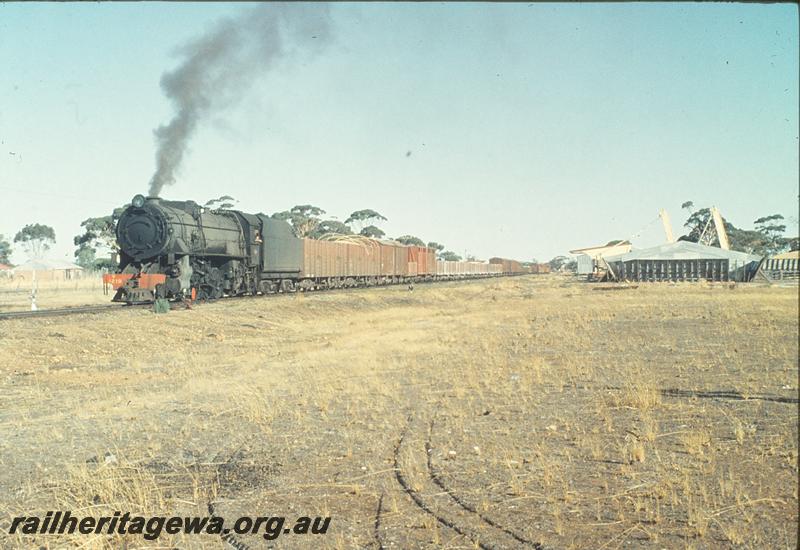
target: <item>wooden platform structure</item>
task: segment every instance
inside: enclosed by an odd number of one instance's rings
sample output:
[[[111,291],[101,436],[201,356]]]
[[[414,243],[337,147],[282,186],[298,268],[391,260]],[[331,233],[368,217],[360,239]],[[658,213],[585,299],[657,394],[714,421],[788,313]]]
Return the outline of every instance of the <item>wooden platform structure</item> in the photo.
[[[759,266],[757,276],[771,282],[790,280],[800,280],[800,251],[793,251],[775,256],[764,258]]]

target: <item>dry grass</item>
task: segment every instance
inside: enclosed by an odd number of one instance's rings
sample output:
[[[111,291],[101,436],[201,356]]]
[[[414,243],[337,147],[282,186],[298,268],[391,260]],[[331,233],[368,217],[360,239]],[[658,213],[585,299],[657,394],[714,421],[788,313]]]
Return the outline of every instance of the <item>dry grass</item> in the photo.
[[[105,295],[101,276],[97,274],[71,280],[40,280],[36,282],[36,302],[39,309],[108,303],[113,295]],[[29,310],[31,302],[32,281],[21,278],[0,277],[0,311],[10,311]]]
[[[216,496],[216,479],[197,467],[174,469],[147,459],[130,460],[109,451],[84,463],[71,464],[58,474],[57,483],[44,483],[44,494],[25,495],[47,505],[38,509],[10,505],[5,511],[10,516],[35,514],[43,517],[48,510],[68,510],[76,517],[93,516],[113,516],[116,511],[128,512],[133,516],[203,516],[207,514],[206,504]],[[148,543],[140,534],[99,533],[90,535],[75,533],[56,538],[59,546],[66,544],[76,547],[94,549],[135,548]],[[215,537],[208,536],[195,536],[191,538],[183,534],[176,535],[162,532],[158,538],[148,544],[165,548],[180,547],[201,542],[213,547],[219,544]],[[56,537],[40,536],[35,538],[16,533],[8,539],[12,546],[29,547],[37,544],[46,546]]]
[[[63,507],[101,512],[113,508],[150,513],[206,513],[209,500],[226,519],[244,515],[333,515],[331,530],[324,538],[281,537],[280,547],[474,547],[477,541],[498,548],[522,544],[510,534],[554,548],[615,548],[628,544],[663,547],[797,546],[797,406],[774,398],[797,398],[797,293],[793,289],[707,285],[647,285],[617,293],[592,292],[590,286],[553,276],[396,288],[229,301],[158,316],[143,310],[35,321],[0,322],[0,512],[2,517]],[[87,543],[100,548],[157,544],[140,539],[52,539],[34,541],[52,546]],[[220,538],[197,536],[156,541],[163,546],[222,548]],[[32,540],[17,538],[2,542],[8,548],[31,545]],[[240,540],[256,548],[264,541],[247,535]],[[397,481],[395,463],[411,494]],[[118,460],[104,463],[108,451]]]

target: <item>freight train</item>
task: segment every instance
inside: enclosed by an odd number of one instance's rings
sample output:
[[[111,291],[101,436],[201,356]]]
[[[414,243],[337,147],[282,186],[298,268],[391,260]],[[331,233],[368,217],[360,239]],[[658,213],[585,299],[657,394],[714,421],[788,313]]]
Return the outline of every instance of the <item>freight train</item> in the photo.
[[[171,201],[137,195],[119,217],[115,228],[120,261],[117,273],[104,275],[104,282],[115,290],[113,301],[134,304],[151,302],[158,298],[173,300],[188,299],[214,299],[233,296],[445,280],[523,274],[523,270],[518,262],[497,258],[488,263],[437,261],[434,249],[420,246],[408,246],[392,241],[353,237],[348,240],[316,240],[296,237],[289,223],[261,214],[254,215],[235,210],[205,208],[192,201]]]

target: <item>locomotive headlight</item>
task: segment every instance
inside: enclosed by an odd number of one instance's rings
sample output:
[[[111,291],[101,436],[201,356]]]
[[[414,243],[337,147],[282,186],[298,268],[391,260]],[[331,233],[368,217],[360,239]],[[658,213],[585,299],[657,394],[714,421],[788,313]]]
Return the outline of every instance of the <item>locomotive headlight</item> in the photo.
[[[145,198],[142,194],[138,194],[133,197],[132,201],[132,205],[137,208],[141,208],[144,204],[145,202]]]

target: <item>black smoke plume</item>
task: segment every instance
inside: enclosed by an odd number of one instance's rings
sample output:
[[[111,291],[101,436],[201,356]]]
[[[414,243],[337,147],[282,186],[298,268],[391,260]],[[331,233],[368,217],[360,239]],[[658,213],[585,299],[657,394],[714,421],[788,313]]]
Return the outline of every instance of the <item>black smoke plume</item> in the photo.
[[[158,196],[164,186],[172,184],[186,152],[187,146],[199,123],[210,114],[235,104],[255,80],[273,67],[277,61],[298,50],[318,50],[328,42],[330,31],[328,6],[321,4],[286,4],[266,3],[250,7],[237,16],[220,20],[206,33],[182,46],[178,51],[182,61],[178,67],[163,74],[160,83],[162,89],[173,105],[175,114],[167,124],[159,126],[154,132],[157,145],[156,158],[156,170],[150,182],[149,196]]]

